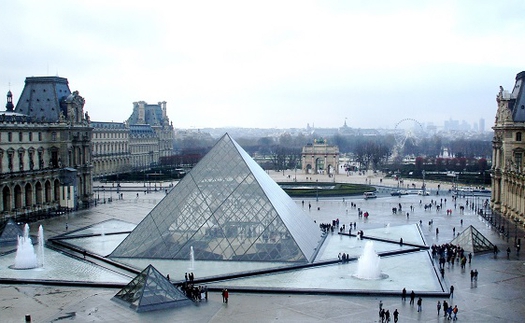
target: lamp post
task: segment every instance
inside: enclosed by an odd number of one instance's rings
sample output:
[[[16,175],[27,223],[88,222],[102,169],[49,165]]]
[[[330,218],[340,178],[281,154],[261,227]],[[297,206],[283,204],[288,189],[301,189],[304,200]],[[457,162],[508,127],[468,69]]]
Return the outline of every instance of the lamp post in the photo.
[[[422,170],[422,174],[423,186],[423,194],[425,197],[426,193],[425,177],[425,170]]]

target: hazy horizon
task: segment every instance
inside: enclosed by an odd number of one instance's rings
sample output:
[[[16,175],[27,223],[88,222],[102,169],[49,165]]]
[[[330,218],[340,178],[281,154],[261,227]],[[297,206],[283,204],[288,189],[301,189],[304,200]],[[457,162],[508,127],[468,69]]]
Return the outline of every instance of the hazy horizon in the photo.
[[[85,109],[95,121],[124,121],[131,115],[134,101],[145,101],[151,104],[166,100],[168,115],[176,128],[189,129],[237,127],[244,128],[304,128],[308,124],[317,128],[337,128],[346,123],[351,128],[394,128],[398,121],[409,118],[439,126],[447,119],[464,120],[471,125],[483,117],[487,131],[492,126],[497,108],[496,97],[500,85],[509,90],[514,86],[515,75],[525,69],[524,43],[520,37],[525,26],[521,13],[525,11],[525,3],[513,0],[504,3],[471,1],[446,1],[432,2],[411,0],[397,1],[270,1],[260,2],[232,1],[169,2],[151,1],[106,1],[72,2],[64,0],[39,1],[38,0],[4,2],[0,16],[3,26],[0,46],[3,59],[0,92],[12,91],[17,103],[26,77],[56,75],[68,78],[71,91],[78,90],[86,100]]]

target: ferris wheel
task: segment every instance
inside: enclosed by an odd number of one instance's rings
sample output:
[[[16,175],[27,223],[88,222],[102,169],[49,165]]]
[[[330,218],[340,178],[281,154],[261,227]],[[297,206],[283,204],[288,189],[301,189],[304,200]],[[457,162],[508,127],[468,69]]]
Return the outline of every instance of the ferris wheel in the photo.
[[[415,119],[411,118],[405,118],[396,123],[394,133],[396,146],[396,150],[399,154],[408,142],[414,145],[418,144],[423,136],[424,132],[423,127],[420,122]]]

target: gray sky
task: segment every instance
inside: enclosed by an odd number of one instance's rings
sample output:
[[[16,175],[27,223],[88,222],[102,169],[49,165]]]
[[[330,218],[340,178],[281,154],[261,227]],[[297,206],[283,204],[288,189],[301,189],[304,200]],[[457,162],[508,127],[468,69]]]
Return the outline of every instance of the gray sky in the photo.
[[[525,30],[525,1],[235,1],[154,1],[105,0],[73,1],[61,0],[39,1],[3,1],[0,10],[0,65],[0,93],[12,91],[17,102],[27,76],[57,75],[68,78],[71,91],[78,90],[86,100],[85,108],[94,121],[123,121],[131,115],[133,101],[153,103],[167,100],[168,114],[176,128],[224,127],[229,126],[271,128],[305,127],[307,123],[320,127],[339,127],[345,122],[355,128],[379,127],[392,128],[404,117],[440,125],[450,118],[473,123],[484,117],[487,128],[492,126],[497,107],[495,99],[501,85],[506,89],[512,88],[516,74],[525,69]]]

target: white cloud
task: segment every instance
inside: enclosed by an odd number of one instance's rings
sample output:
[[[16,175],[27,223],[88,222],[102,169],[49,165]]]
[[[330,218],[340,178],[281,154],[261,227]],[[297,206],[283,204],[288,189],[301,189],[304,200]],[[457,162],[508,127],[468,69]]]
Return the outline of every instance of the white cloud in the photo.
[[[318,126],[340,126],[348,116],[350,125],[365,127],[394,125],[393,119],[418,115],[418,119],[438,123],[451,117],[475,122],[481,117],[492,120],[496,107],[493,99],[500,85],[511,87],[515,74],[524,69],[522,33],[525,23],[518,12],[525,6],[516,1],[505,7],[497,3],[473,1],[373,1],[267,1],[263,2],[241,1],[87,1],[73,2],[62,0],[42,1],[9,1],[0,14],[0,20],[6,28],[0,28],[2,60],[4,65],[0,90],[7,91],[9,81],[15,95],[20,94],[25,76],[55,74],[69,78],[71,90],[78,90],[85,98],[92,119],[121,121],[130,115],[133,101],[144,100],[149,102],[168,101],[168,115],[177,127],[239,126],[252,127],[298,127],[314,122]]]

